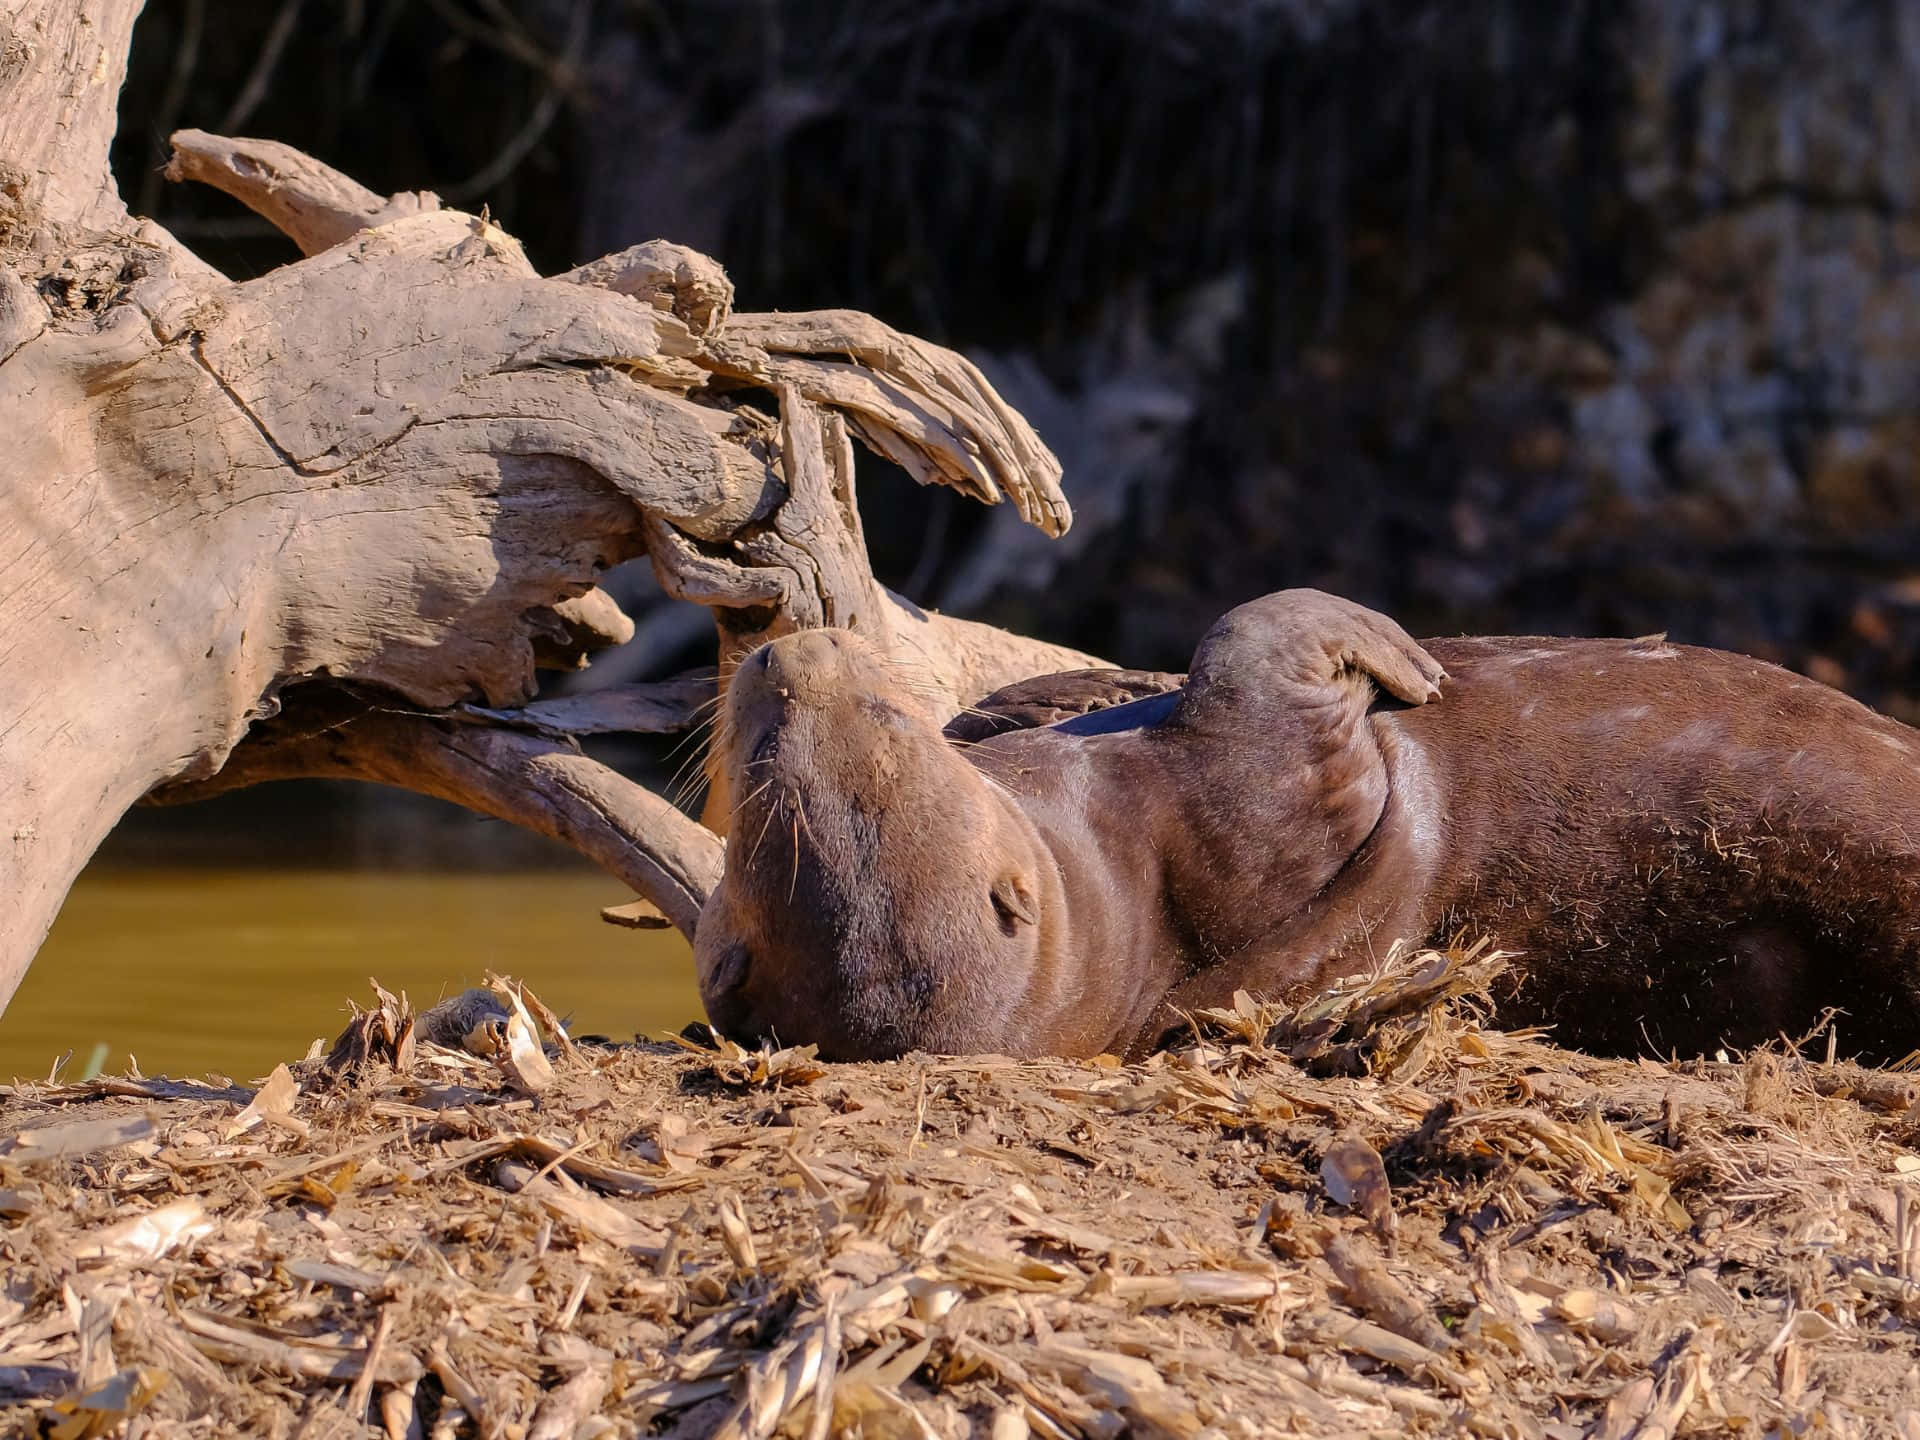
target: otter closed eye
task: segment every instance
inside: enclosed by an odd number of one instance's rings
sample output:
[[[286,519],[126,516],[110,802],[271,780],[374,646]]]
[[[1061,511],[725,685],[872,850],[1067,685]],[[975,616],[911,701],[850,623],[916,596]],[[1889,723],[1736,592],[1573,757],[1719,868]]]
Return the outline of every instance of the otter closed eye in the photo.
[[[700,974],[703,993],[721,993],[737,988],[750,968],[749,952],[744,944],[734,943],[709,952],[709,963],[701,967]]]

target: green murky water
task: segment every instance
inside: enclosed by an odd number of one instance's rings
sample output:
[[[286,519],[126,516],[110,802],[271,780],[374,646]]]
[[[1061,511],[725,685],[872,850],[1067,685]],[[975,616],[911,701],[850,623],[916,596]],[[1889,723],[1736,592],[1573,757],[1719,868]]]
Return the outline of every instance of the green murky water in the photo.
[[[312,1039],[339,1033],[350,998],[370,1003],[369,975],[421,1006],[481,981],[489,968],[522,978],[578,1032],[625,1037],[677,1029],[700,1014],[689,949],[675,931],[626,931],[600,921],[598,910],[632,898],[617,883],[595,873],[459,874],[153,868],[91,870],[77,883],[47,942],[0,1023],[0,1076],[45,1076],[55,1057],[71,1049],[70,1075],[104,1042],[107,1070],[123,1069],[131,1053],[147,1074],[198,1075],[215,1071],[246,1081],[304,1053]]]

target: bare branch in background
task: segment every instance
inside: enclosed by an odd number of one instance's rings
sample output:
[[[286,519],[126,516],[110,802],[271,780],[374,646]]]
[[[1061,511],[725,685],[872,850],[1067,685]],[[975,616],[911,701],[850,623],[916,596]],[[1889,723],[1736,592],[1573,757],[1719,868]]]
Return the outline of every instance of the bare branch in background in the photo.
[[[300,19],[306,0],[283,0],[244,84],[216,128],[223,133],[232,133],[245,125],[266,95],[280,61]]]

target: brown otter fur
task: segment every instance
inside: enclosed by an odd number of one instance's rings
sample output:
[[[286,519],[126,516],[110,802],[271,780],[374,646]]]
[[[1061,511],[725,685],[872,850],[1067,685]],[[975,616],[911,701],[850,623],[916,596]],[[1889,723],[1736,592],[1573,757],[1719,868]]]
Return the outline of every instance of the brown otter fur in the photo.
[[[1181,1008],[1226,1003],[1235,989],[1296,996],[1379,960],[1395,942],[1484,935],[1522,956],[1502,1020],[1553,1024],[1564,1041],[1612,1051],[1695,1051],[1762,1040],[1839,1005],[1845,1048],[1894,1056],[1920,1042],[1920,735],[1830,689],[1750,658],[1652,641],[1455,638],[1418,645],[1387,618],[1317,591],[1285,591],[1237,608],[1212,627],[1182,689],[958,747],[856,634],[818,630],[784,638],[750,656],[732,683],[722,744],[740,801],[725,877],[700,918],[696,950],[704,1000],[723,1033],[817,1042],[834,1057],[880,1057],[914,1049],[1079,1055],[1150,1048]],[[1034,681],[1013,711],[1031,713],[1046,682]]]

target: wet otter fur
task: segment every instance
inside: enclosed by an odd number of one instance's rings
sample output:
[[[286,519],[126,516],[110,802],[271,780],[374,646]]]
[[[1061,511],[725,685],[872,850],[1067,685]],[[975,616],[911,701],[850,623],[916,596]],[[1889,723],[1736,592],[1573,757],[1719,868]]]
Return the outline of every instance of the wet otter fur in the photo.
[[[1239,606],[1211,628],[1177,689],[1129,671],[1112,682],[1127,703],[1037,726],[1059,710],[1087,709],[1098,674],[1058,678],[1068,698],[1050,707],[1045,679],[1024,683],[958,744],[871,645],[850,631],[808,631],[771,642],[741,663],[726,698],[719,747],[738,801],[725,876],[700,917],[695,953],[704,1002],[723,1034],[815,1043],[836,1059],[883,1058],[914,1049],[1039,1055],[1143,1054],[1190,1008],[1228,1003],[1235,989],[1291,998],[1378,963],[1396,943],[1483,936],[1518,955],[1501,1022],[1551,1024],[1561,1041],[1615,1053],[1691,1053],[1766,1040],[1839,1006],[1844,1049],[1891,1058],[1920,1042],[1920,735],[1828,688],[1751,658],[1648,640],[1457,638],[1416,643],[1388,618],[1319,591],[1292,590]]]

